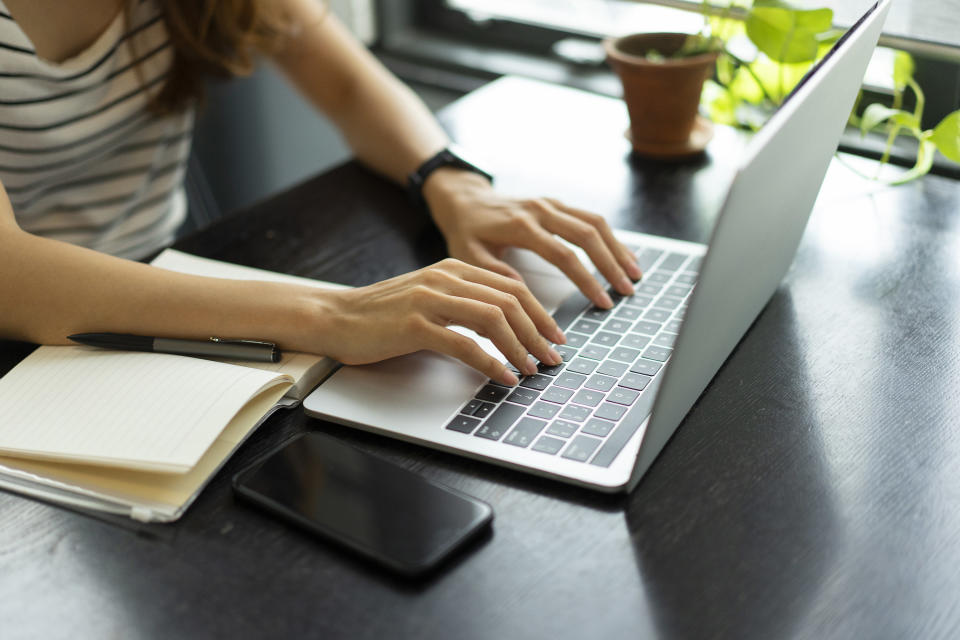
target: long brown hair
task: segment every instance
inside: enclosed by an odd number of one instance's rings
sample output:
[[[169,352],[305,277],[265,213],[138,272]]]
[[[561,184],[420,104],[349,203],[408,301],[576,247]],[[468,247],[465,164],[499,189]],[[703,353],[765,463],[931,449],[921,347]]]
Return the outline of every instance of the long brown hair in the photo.
[[[281,46],[283,38],[291,32],[290,18],[278,8],[276,0],[155,0],[160,7],[174,48],[174,59],[168,77],[161,90],[153,98],[149,108],[156,113],[172,113],[201,102],[204,94],[204,79],[208,76],[226,77],[250,74],[254,69],[257,53],[274,51]],[[128,2],[126,17],[129,26],[131,6]]]

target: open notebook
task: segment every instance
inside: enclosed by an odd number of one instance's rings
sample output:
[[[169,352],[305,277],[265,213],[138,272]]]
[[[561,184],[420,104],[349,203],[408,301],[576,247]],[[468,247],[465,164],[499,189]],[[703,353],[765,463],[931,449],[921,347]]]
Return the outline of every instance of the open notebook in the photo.
[[[309,354],[285,353],[279,363],[239,363],[153,353],[116,352],[78,346],[44,346],[37,349],[0,380],[0,487],[51,501],[120,514],[144,521],[171,521],[179,517],[230,455],[279,406],[294,406],[338,365],[334,360]],[[236,279],[283,281],[322,287],[343,286],[234,265],[167,250],[152,263],[159,267],[195,274]]]

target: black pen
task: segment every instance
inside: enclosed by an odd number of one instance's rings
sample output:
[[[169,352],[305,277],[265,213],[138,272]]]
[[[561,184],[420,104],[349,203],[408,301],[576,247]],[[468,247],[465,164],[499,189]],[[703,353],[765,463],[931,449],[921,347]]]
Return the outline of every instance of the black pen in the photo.
[[[182,355],[234,359],[264,362],[278,362],[282,355],[273,343],[252,340],[211,338],[207,340],[192,340],[152,337],[123,334],[105,333],[85,333],[70,335],[68,339],[81,344],[108,349],[164,353]]]

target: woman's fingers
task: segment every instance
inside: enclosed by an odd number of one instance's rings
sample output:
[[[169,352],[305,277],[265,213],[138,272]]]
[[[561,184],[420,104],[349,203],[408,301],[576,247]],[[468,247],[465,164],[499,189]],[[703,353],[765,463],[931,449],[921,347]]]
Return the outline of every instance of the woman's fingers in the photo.
[[[524,237],[518,238],[517,243],[525,248],[532,250],[561,270],[594,305],[603,308],[609,308],[613,307],[613,301],[600,283],[585,267],[572,249],[562,242],[555,236],[537,223],[530,226]]]
[[[456,332],[432,323],[425,323],[423,330],[425,344],[425,348],[454,357],[488,377],[510,386],[516,385],[519,381],[514,373],[498,360],[487,353],[473,340]]]
[[[544,199],[558,210],[577,218],[594,227],[600,234],[604,242],[611,252],[615,255],[617,260],[628,276],[635,281],[642,277],[642,272],[632,251],[615,238],[612,230],[607,222],[602,216],[568,206],[549,198]]]
[[[547,230],[584,249],[591,260],[603,276],[620,295],[632,295],[634,291],[632,283],[624,270],[598,230],[593,226],[577,218],[557,210],[545,213],[542,223]]]
[[[450,291],[451,295],[482,302],[495,307],[501,310],[512,332],[529,353],[538,359],[551,365],[561,364],[562,358],[544,337],[516,296],[510,293],[480,284],[462,280]],[[464,325],[489,337],[485,329],[478,330],[476,326]],[[534,370],[523,371],[531,374],[537,372]]]
[[[458,277],[465,281],[472,282],[509,295],[516,299],[539,333],[557,343],[565,343],[566,339],[560,328],[535,297],[526,285],[520,280],[458,261],[444,262]],[[496,301],[487,298],[491,303]],[[511,302],[508,298],[504,302]]]
[[[520,341],[506,317],[506,312],[496,305],[467,298],[460,298],[433,290],[421,312],[435,326],[445,328],[449,325],[456,325],[468,328],[489,339],[494,345],[522,374],[531,375],[537,372],[537,364],[529,357],[527,347]],[[451,354],[458,358],[458,354]]]

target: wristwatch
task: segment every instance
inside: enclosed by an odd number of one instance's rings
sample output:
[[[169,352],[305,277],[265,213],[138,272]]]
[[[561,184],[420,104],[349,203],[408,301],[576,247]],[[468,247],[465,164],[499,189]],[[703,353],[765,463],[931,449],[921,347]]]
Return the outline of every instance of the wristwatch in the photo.
[[[436,170],[443,167],[448,167],[470,171],[482,176],[493,183],[493,176],[476,165],[466,160],[458,149],[452,145],[440,151],[420,165],[417,169],[408,176],[406,187],[408,196],[413,204],[429,214],[429,209],[423,194],[423,186],[429,176]]]

